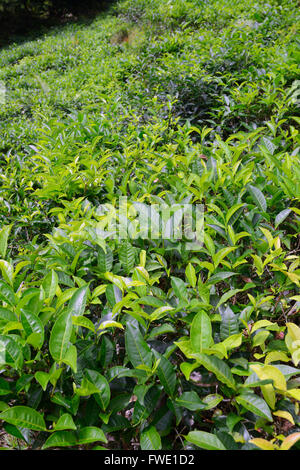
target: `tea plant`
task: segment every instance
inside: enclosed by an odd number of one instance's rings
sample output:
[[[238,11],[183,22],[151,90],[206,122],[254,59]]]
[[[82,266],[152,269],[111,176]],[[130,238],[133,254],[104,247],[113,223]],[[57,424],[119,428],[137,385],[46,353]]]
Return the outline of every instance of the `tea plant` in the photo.
[[[0,170],[0,423],[11,447],[47,448],[139,449],[278,450],[299,449],[300,429],[299,410],[300,338],[299,315],[299,231],[300,213],[298,25],[297,1],[209,1],[126,0],[119,3],[87,25],[79,23],[52,29],[46,36],[5,47],[0,52],[0,79],[5,85],[5,100],[1,109]],[[136,215],[158,205],[177,218],[183,203],[203,207],[203,245],[189,249],[186,239],[144,236],[143,220]],[[126,224],[127,237],[110,236],[113,220]],[[120,202],[125,197],[129,210],[125,215]]]

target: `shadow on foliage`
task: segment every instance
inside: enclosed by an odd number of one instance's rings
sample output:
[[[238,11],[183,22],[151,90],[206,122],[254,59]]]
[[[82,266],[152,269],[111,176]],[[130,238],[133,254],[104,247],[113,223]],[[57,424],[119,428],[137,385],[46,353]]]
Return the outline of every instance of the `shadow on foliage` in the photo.
[[[0,48],[13,43],[19,44],[25,41],[33,40],[46,33],[49,28],[65,24],[74,23],[88,24],[101,12],[108,10],[117,0],[85,0],[84,2],[77,0],[50,0],[46,2],[38,0],[23,0],[25,1],[13,0],[10,4],[3,3],[8,6],[1,7],[1,0],[0,1]]]

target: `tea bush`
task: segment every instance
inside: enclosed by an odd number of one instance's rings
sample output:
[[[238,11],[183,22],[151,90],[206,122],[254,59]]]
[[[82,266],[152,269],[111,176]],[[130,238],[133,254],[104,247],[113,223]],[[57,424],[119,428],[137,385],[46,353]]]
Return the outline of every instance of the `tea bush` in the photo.
[[[3,48],[0,53],[1,108],[0,159],[0,418],[5,436],[1,445],[29,448],[165,449],[251,450],[300,448],[299,391],[300,332],[299,321],[299,223],[300,219],[299,110],[298,2],[289,0],[204,1],[124,0],[86,25],[78,23],[51,29],[47,35]],[[135,214],[160,205],[176,218],[183,203],[203,206],[203,245],[190,249],[186,238],[145,237]],[[113,217],[127,225],[130,237],[117,238],[109,235]],[[127,197],[129,213],[118,203]]]

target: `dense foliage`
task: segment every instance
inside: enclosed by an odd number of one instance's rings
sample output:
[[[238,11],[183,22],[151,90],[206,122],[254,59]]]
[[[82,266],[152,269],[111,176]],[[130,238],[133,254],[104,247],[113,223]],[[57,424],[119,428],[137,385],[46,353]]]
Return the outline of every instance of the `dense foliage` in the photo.
[[[231,0],[151,0],[125,0],[86,26],[75,24],[54,29],[44,37],[5,48],[0,53],[2,104],[0,112],[0,418],[3,431],[2,446],[39,448],[180,449],[279,449],[300,448],[299,388],[300,335],[299,320],[299,223],[300,219],[299,110],[297,2],[293,0]],[[119,200],[123,195],[132,204],[163,204],[174,212],[181,203],[204,205],[204,246],[189,251],[185,240],[143,238],[133,210],[128,214],[129,239],[106,237],[113,211],[121,219]]]

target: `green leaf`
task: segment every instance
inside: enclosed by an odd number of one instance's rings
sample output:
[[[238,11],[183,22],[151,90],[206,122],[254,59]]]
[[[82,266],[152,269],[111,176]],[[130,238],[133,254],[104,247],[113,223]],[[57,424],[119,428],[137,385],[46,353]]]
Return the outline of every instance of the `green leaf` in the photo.
[[[63,431],[58,431],[49,436],[49,437],[44,444],[42,448],[43,450],[52,447],[72,447],[76,445],[77,443],[76,435],[73,431],[69,431],[61,430]]]
[[[223,294],[220,299],[217,305],[217,309],[219,307],[232,297],[237,294],[237,293],[242,291],[242,289],[233,289]]]
[[[76,394],[79,396],[88,396],[93,394],[97,394],[99,391],[97,387],[85,377],[83,377],[82,381],[79,388],[76,389]]]
[[[250,194],[257,207],[263,212],[266,212],[267,208],[267,204],[264,196],[260,189],[254,186],[250,185],[247,186],[247,187]]]
[[[85,427],[80,430],[79,435],[78,444],[81,445],[99,441],[107,443],[108,442],[106,437],[104,433],[101,428],[91,426],[89,427]]]
[[[204,243],[208,251],[211,256],[215,254],[215,245],[212,239],[208,233],[206,231],[204,234]]]
[[[144,296],[140,298],[136,301],[137,303],[150,306],[156,308],[162,307],[166,304],[162,300],[155,297],[151,295],[147,296]]]
[[[119,302],[122,300],[122,291],[115,285],[111,284],[107,286],[106,291],[106,296],[109,306],[112,308]]]
[[[188,381],[193,370],[194,370],[199,367],[199,363],[195,362],[196,363],[181,362],[180,367],[181,370],[184,375],[186,380]]]
[[[144,450],[160,450],[162,447],[161,439],[159,434],[154,426],[151,426],[151,427],[145,430],[141,433],[140,441],[141,449]]]
[[[56,392],[51,398],[51,402],[52,402],[60,406],[61,406],[65,407],[68,411],[71,411],[72,406],[71,405],[71,400],[63,396],[60,392]],[[60,370],[62,370],[61,368]]]
[[[2,275],[5,281],[12,286],[13,284],[14,269],[12,264],[4,260],[0,260],[0,269],[2,273]]]
[[[11,392],[9,384],[7,381],[0,377],[0,396],[7,395]]]
[[[219,343],[224,345],[227,351],[231,350],[232,349],[237,348],[241,345],[243,336],[242,332],[237,334],[231,335],[226,338],[222,343]]]
[[[187,358],[193,359],[195,354],[193,350],[191,345],[191,341],[186,339],[181,338],[181,340],[177,342],[174,342],[175,345],[179,347],[180,350],[184,353]]]
[[[221,262],[228,254],[237,249],[237,247],[233,246],[235,247],[226,247],[222,249],[214,255],[212,257],[214,263],[215,269],[216,269]]]
[[[128,240],[127,240],[122,243],[122,244],[119,250],[119,259],[127,275],[133,269],[135,262],[135,255],[134,250],[132,246]]]
[[[83,316],[79,315],[80,316],[74,316],[72,317],[72,321],[73,325],[80,326],[88,329],[94,332],[95,332],[95,326],[91,320]]]
[[[17,369],[22,367],[23,362],[23,355],[22,350],[20,346],[11,336],[5,335],[0,335],[0,365],[4,365],[6,364],[12,366]]]
[[[222,271],[224,272],[220,272],[213,275],[207,280],[206,284],[208,285],[215,284],[220,281],[224,280],[237,275],[237,273],[229,271]]]
[[[201,401],[198,395],[195,391],[191,391],[189,392],[184,392],[180,397],[175,400],[177,404],[178,405],[192,411],[201,410],[207,409],[207,405]]]
[[[109,382],[117,378],[128,377],[135,377],[139,379],[142,379],[147,377],[146,373],[144,371],[136,369],[130,369],[125,367],[119,366],[113,366],[108,372],[108,378]]]
[[[29,439],[28,439],[30,435],[27,429],[14,426],[14,425],[8,423],[4,423],[3,428],[4,431],[8,434],[24,441],[25,441],[27,444]],[[3,450],[9,450],[9,448],[4,448],[6,449],[0,449]]]
[[[18,427],[23,427],[27,429],[38,431],[45,431],[46,427],[45,422],[43,416],[34,409],[26,406],[15,406],[3,411],[0,415],[0,419],[5,421]]]
[[[23,330],[23,326],[22,326],[21,322],[13,321],[14,322],[9,322],[3,327],[2,331],[5,335],[10,332],[14,330]]]
[[[159,326],[152,329],[148,337],[148,339],[152,339],[155,337],[166,334],[167,333],[176,333],[176,330],[174,326],[170,324],[166,323],[164,324]]]
[[[200,363],[209,371],[214,373],[218,380],[225,384],[232,389],[236,389],[236,384],[230,369],[228,365],[222,360],[217,357],[208,355],[203,353],[197,353],[192,356]]]
[[[260,438],[256,438],[252,439],[248,442],[258,447],[263,450],[275,450],[275,446],[270,442],[264,439]]]
[[[262,142],[265,146],[269,153],[273,155],[275,150],[276,150],[277,146],[269,139],[265,137],[262,137]]]
[[[183,280],[179,278],[175,277],[171,277],[171,284],[175,294],[178,299],[185,301],[187,300],[187,291],[186,286]]]
[[[193,288],[196,286],[197,280],[195,270],[191,263],[189,263],[185,271],[186,276],[189,283]]]
[[[104,251],[104,249],[100,247],[98,247],[98,267],[100,272],[111,272],[113,264],[113,254],[111,250],[107,245],[106,247],[106,251]]]
[[[70,300],[68,306],[68,310],[70,310],[72,314],[72,316],[79,316],[83,315],[85,310],[87,299],[89,293],[89,289],[88,285],[81,287],[75,291]]]
[[[85,376],[90,383],[96,388],[97,392],[96,399],[100,404],[104,411],[107,407],[110,401],[110,388],[108,383],[104,376],[102,375],[98,372],[94,370],[87,369],[85,372]]]
[[[191,443],[197,446],[198,447],[208,450],[226,450],[226,449],[223,444],[219,439],[218,437],[213,434],[202,431],[192,431],[187,435],[185,436],[186,440]]]
[[[62,360],[62,362],[70,366],[74,373],[78,372],[77,371],[77,349],[75,345],[71,345],[68,349],[65,355]]]
[[[250,392],[243,392],[242,394],[236,397],[236,401],[245,408],[255,414],[272,422],[273,420],[271,412],[266,402],[260,397]]]
[[[8,239],[12,226],[13,225],[5,225],[0,231],[0,258],[5,258],[7,249]]]
[[[176,385],[176,375],[174,367],[170,362],[170,361],[163,356],[158,353],[159,352],[154,351],[154,354],[157,359],[159,359],[159,363],[156,370],[157,375],[167,394],[171,396],[174,394]]]
[[[221,395],[217,394],[210,394],[204,397],[203,398],[203,402],[206,406],[206,410],[209,410],[216,407],[219,403],[223,401],[223,397]]]
[[[194,352],[201,353],[205,348],[209,348],[213,343],[211,322],[209,317],[204,311],[200,311],[194,318],[192,324],[191,323],[190,338],[191,344]]]
[[[60,307],[69,300],[70,300],[72,296],[76,291],[78,289],[71,287],[73,288],[68,289],[64,291],[59,295],[56,303],[56,307],[57,309]]]
[[[174,310],[173,307],[169,306],[163,306],[156,309],[151,313],[150,318],[150,322],[155,321],[162,318],[167,315],[167,312]]]
[[[21,322],[25,332],[27,336],[27,342],[34,345],[38,350],[42,347],[44,340],[44,327],[39,317],[30,311],[26,309],[21,309]],[[32,342],[33,336],[34,333],[34,342]],[[31,341],[29,340],[31,336]]]
[[[45,299],[49,299],[51,300],[55,296],[58,285],[58,277],[55,271],[51,270],[46,276],[42,284],[45,294]]]
[[[152,384],[145,385],[143,384],[139,384],[135,386],[133,390],[134,395],[137,397],[137,401],[143,406],[145,405],[144,400],[146,394],[152,386]]]
[[[10,322],[14,322],[18,321],[18,319],[17,315],[10,310],[2,308],[0,308],[0,324],[3,320],[5,323]]]
[[[55,431],[68,430],[68,429],[75,430],[77,429],[75,424],[71,415],[67,413],[62,414],[55,425]]]
[[[255,333],[255,334],[253,337],[252,344],[253,348],[261,345],[264,344],[264,343],[270,334],[269,331],[263,330]]]
[[[285,209],[278,213],[275,219],[275,228],[277,228],[287,217],[290,214],[291,210],[292,209]]]
[[[53,327],[50,335],[49,346],[50,351],[51,355],[56,362],[60,363],[66,355],[68,349],[73,327],[72,323],[72,319],[71,312],[67,310],[61,314],[56,321]]]
[[[152,355],[151,351],[149,347],[143,338],[138,326],[132,322],[128,322],[126,327],[125,338],[126,351],[128,355],[130,361],[135,368],[141,365],[147,366],[148,368],[152,368]]]
[[[220,327],[220,340],[224,340],[230,336],[234,335],[239,333],[239,321],[237,315],[234,314],[230,307],[227,307],[221,315],[222,319]]]
[[[40,371],[37,371],[34,376],[37,381],[41,386],[44,391],[46,390],[48,382],[49,382],[50,376],[48,373]]]
[[[228,224],[230,220],[234,213],[244,206],[244,204],[242,203],[234,205],[230,208],[226,215],[226,223]]]
[[[14,292],[11,287],[7,285],[7,284],[0,280],[0,300],[2,300],[8,304],[12,306],[13,306],[16,304],[16,300]]]
[[[280,450],[289,450],[294,444],[300,440],[300,432],[296,432],[289,435],[285,438],[280,447]]]
[[[145,421],[152,412],[157,405],[159,399],[161,395],[161,391],[156,386],[152,386],[146,394],[144,398],[144,406],[138,401],[135,402],[134,410],[131,423],[135,426]]]
[[[123,325],[121,323],[111,320],[107,320],[102,322],[97,330],[97,331],[101,330],[105,330],[107,328],[115,328],[124,329]]]

